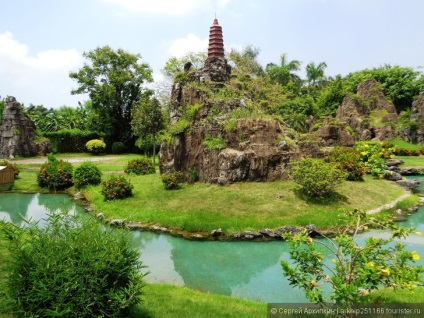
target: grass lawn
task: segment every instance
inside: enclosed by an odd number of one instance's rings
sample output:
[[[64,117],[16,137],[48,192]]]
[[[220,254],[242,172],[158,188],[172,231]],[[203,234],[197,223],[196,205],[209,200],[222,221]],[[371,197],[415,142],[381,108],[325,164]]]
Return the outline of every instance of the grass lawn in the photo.
[[[395,159],[398,159],[404,161],[404,163],[399,167],[402,168],[424,168],[424,156],[396,156]]]
[[[154,224],[193,231],[210,231],[220,227],[225,232],[230,233],[243,230],[259,230],[263,228],[276,228],[283,225],[305,225],[313,223],[321,228],[334,226],[338,225],[338,215],[341,209],[350,209],[359,208],[367,210],[378,207],[395,199],[403,194],[404,190],[392,182],[366,177],[364,182],[345,182],[339,191],[340,199],[335,201],[316,202],[301,199],[295,193],[296,184],[289,180],[274,182],[258,183],[254,182],[244,183],[237,183],[222,187],[212,184],[199,183],[192,185],[184,185],[182,189],[171,191],[164,189],[159,174],[142,176],[128,176],[134,186],[133,197],[124,200],[110,201],[104,202],[100,186],[86,188],[84,192],[87,198],[91,201],[97,212],[102,212],[106,218],[121,218],[149,224]],[[280,199],[276,198],[276,194],[282,195]]]
[[[420,144],[412,144],[407,142],[403,140],[396,139],[392,139],[392,140],[387,141],[395,146],[394,147],[407,149],[410,150],[420,150],[424,145]]]
[[[121,218],[153,225],[158,225],[191,231],[210,231],[217,228],[222,228],[224,232],[229,233],[245,230],[259,230],[265,228],[277,228],[284,225],[301,225],[314,224],[321,228],[329,227],[338,225],[338,216],[342,209],[351,209],[358,208],[367,210],[378,207],[395,199],[403,194],[404,190],[392,182],[374,179],[366,175],[364,182],[344,182],[339,191],[340,197],[336,200],[311,201],[300,198],[295,193],[296,184],[289,180],[270,182],[253,182],[237,183],[225,186],[204,183],[186,184],[179,190],[165,190],[161,181],[161,176],[157,173],[143,176],[127,175],[134,187],[132,198],[105,202],[101,193],[101,186],[89,187],[83,191],[97,212],[102,212],[106,218]],[[108,178],[108,173],[122,174],[128,161],[140,157],[139,155],[101,156],[104,161],[95,161],[99,157],[82,154],[82,157],[93,161],[104,174],[103,179]],[[36,183],[36,176],[42,163],[18,164],[20,171],[20,178],[15,181],[14,189],[21,191],[40,191]],[[58,159],[71,160],[75,158],[75,154],[58,155]],[[79,165],[75,162],[74,167]]]

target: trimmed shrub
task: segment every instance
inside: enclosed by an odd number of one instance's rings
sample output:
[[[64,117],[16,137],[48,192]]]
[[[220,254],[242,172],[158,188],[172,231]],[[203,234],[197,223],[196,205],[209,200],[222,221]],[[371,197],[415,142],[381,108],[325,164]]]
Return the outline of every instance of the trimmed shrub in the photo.
[[[132,309],[141,302],[144,275],[139,271],[144,267],[139,260],[139,253],[133,247],[130,235],[127,231],[117,231],[109,227],[100,227],[95,218],[86,218],[63,213],[56,213],[48,215],[47,224],[42,227],[34,221],[25,224],[25,229],[9,223],[2,227],[4,236],[8,242],[10,257],[5,269],[8,273],[7,290],[8,302],[12,304],[10,310],[14,317],[54,317],[77,318],[106,317],[127,317]]]
[[[104,141],[98,139],[94,139],[89,141],[86,143],[86,148],[88,152],[94,155],[96,155],[104,153],[106,148],[106,145]]]
[[[135,159],[128,162],[127,166],[124,171],[125,173],[130,174],[130,173],[138,175],[152,174],[155,173],[155,168],[151,162],[147,159],[146,158],[142,158],[140,159]]]
[[[2,160],[1,162],[0,160],[0,166],[6,166],[14,170],[14,178],[17,179],[19,175],[19,170],[16,164],[17,163],[13,163],[6,160]]]
[[[363,175],[367,172],[364,163],[360,159],[360,155],[359,151],[349,148],[336,147],[331,151],[325,159],[326,162],[331,163],[335,165],[342,171],[347,173],[347,180],[354,181],[363,180]]]
[[[102,173],[101,172],[97,166],[91,162],[86,161],[88,162],[84,162],[74,170],[73,180],[76,188],[79,189],[89,185],[96,185],[100,184],[101,180]]]
[[[132,193],[133,185],[123,176],[119,176],[111,175],[108,181],[102,182],[102,190],[101,192],[104,197],[105,201],[107,200],[124,199],[133,195]]]
[[[37,182],[39,186],[43,188],[47,188],[51,190],[62,190],[71,187],[73,184],[72,176],[73,174],[73,167],[71,163],[61,160],[57,160],[53,154],[48,154],[48,161],[42,165],[39,172],[37,176]]]
[[[166,190],[171,190],[178,189],[180,188],[180,184],[183,180],[183,173],[178,171],[174,171],[176,172],[173,172],[165,174],[162,175],[162,181]]]
[[[300,185],[300,192],[311,198],[319,198],[328,197],[335,193],[336,188],[340,185],[345,178],[347,174],[338,169],[334,164],[328,163],[314,159],[308,158],[294,164],[292,176],[294,181]]]
[[[114,142],[112,145],[112,153],[115,154],[120,154],[124,153],[126,148],[124,144],[125,143],[119,142]]]

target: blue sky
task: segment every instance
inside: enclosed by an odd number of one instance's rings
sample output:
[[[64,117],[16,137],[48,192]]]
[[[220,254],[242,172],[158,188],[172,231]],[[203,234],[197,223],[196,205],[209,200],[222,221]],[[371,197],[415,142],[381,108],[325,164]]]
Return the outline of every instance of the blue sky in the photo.
[[[249,44],[260,48],[259,60],[263,66],[270,62],[278,63],[281,53],[287,53],[289,59],[301,60],[303,69],[310,62],[327,62],[326,75],[343,75],[366,68],[378,67],[386,63],[417,68],[424,65],[424,37],[422,23],[424,1],[418,0],[160,0],[0,0],[0,97],[11,95],[26,105],[30,103],[56,108],[63,105],[76,106],[78,101],[87,100],[86,96],[69,94],[71,89],[76,87],[76,82],[68,78],[69,71],[76,71],[85,63],[81,53],[92,50],[99,46],[108,45],[115,49],[121,48],[142,55],[142,62],[148,63],[153,70],[155,79],[161,80],[160,70],[171,56],[180,56],[190,51],[199,51],[207,48],[209,29],[216,14],[223,31],[225,47],[241,49]]]

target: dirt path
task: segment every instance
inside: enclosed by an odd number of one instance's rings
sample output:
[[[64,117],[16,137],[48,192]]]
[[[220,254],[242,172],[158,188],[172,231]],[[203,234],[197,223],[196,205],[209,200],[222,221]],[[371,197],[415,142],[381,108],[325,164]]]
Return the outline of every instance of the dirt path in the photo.
[[[61,158],[60,156],[57,158],[72,163],[78,163],[86,161],[96,162],[100,161],[115,160],[119,158],[118,156],[113,156],[83,157],[74,157],[66,158],[68,157]],[[25,159],[13,161],[14,163],[21,164],[41,164],[47,161],[47,157],[43,157],[41,158],[35,158]]]

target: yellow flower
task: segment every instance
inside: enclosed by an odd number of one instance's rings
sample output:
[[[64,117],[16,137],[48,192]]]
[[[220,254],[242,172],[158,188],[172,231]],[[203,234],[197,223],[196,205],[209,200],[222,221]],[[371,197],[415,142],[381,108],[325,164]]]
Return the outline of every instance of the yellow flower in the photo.
[[[330,260],[334,263],[337,261],[334,259]]]
[[[418,231],[414,233],[418,235],[421,236],[422,236],[422,232]]]
[[[367,266],[372,267],[374,266],[374,262],[371,261],[367,263]]]
[[[386,269],[382,269],[381,272],[382,272],[388,276],[391,274],[389,273],[391,273],[389,268],[384,268]]]
[[[365,156],[365,155],[368,153],[364,151],[360,153],[362,154],[361,155]]]
[[[420,256],[418,255],[416,251],[413,251],[412,253],[411,251],[412,257],[414,260],[420,260]]]

